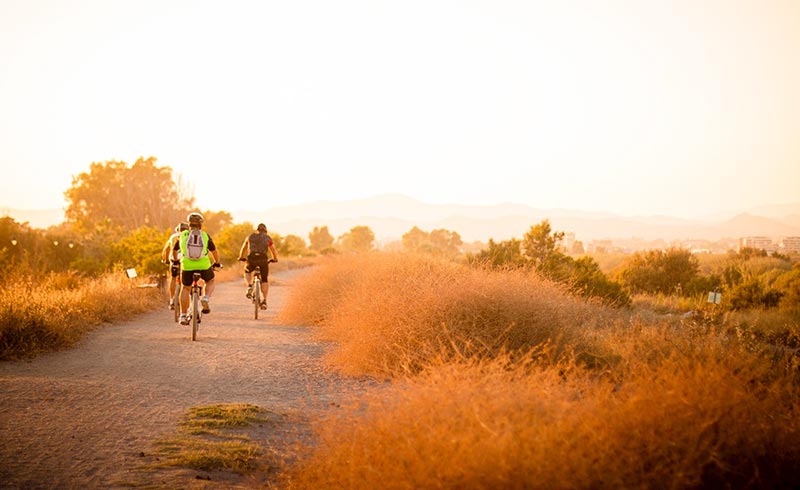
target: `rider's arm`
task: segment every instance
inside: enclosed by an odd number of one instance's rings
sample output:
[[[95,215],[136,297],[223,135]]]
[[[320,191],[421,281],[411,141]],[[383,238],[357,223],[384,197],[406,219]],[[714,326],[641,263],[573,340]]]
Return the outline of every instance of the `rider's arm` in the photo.
[[[180,249],[180,241],[176,241],[175,245],[173,246],[172,255],[173,260],[178,260],[178,253]]]
[[[274,245],[275,244],[270,243],[269,248],[272,254],[274,260],[277,261],[278,259],[276,249]]]
[[[249,252],[249,238],[246,238],[243,243],[240,250],[239,254],[239,258],[246,258]]]
[[[208,246],[208,252],[211,256],[213,259],[213,264],[219,264],[220,262],[220,256],[215,244],[212,238],[209,235]]]
[[[169,259],[169,257],[171,250],[171,242],[167,241],[164,246],[162,250],[162,261],[166,263]]]

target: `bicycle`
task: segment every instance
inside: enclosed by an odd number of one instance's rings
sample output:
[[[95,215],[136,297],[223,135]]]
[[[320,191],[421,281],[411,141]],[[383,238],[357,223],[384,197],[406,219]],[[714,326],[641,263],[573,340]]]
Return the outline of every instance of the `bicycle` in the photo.
[[[195,341],[197,333],[202,316],[202,310],[200,306],[200,299],[202,295],[202,286],[198,283],[202,276],[198,271],[193,274],[193,279],[190,294],[190,303],[187,311],[187,315],[190,319],[192,330],[192,341]]]
[[[253,271],[254,277],[252,286],[251,300],[254,306],[254,319],[258,319],[259,310],[266,309],[265,305],[262,309],[261,300],[261,285],[262,283],[260,266],[256,266],[255,270]],[[272,263],[277,262],[277,259],[269,259],[266,263]],[[246,261],[246,259],[239,259],[242,261]]]
[[[193,272],[192,277],[192,283],[190,291],[190,301],[187,313],[187,318],[189,318],[192,328],[192,341],[196,340],[197,331],[199,330],[199,323],[201,322],[202,316],[201,298],[203,295],[204,286],[199,284],[199,282],[202,276],[200,272]],[[222,268],[221,264],[216,263],[212,266],[214,270],[218,270]]]

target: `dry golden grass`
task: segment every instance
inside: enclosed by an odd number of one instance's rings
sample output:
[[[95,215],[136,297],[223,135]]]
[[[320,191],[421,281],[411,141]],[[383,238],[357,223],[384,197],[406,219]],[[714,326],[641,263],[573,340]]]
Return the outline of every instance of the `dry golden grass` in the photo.
[[[616,312],[575,299],[553,285],[517,272],[474,271],[454,264],[404,256],[376,254],[368,257],[340,257],[320,266],[297,285],[282,318],[289,323],[316,322],[326,337],[338,344],[330,360],[346,373],[390,375],[394,380],[317,423],[318,441],[284,480],[288,488],[408,488],[794,488],[800,486],[800,363],[794,350],[730,328],[713,314],[697,320],[629,312]]]
[[[394,375],[417,370],[432,362],[437,363],[447,358],[480,355],[492,356],[502,351],[517,351],[548,343],[558,355],[568,346],[579,346],[583,350],[592,350],[587,332],[616,314],[611,310],[570,296],[559,287],[532,274],[519,271],[502,272],[472,268],[435,258],[378,253],[365,256],[332,258],[296,282],[287,304],[280,314],[279,321],[288,324],[317,324],[323,338],[337,342],[337,348],[327,360],[342,371],[351,374]]]
[[[319,443],[286,478],[288,488],[414,489],[601,488],[789,488],[800,484],[800,407],[795,377],[797,362],[788,357],[773,360],[712,334],[694,338],[669,329],[652,329],[633,336],[621,331],[608,337],[624,360],[603,377],[566,361],[551,366],[500,357],[432,367],[419,376],[398,380],[388,389],[375,392],[317,425]]]
[[[109,275],[99,279],[83,280],[71,274],[52,274],[34,282],[31,278],[19,276],[7,279],[4,286],[0,291],[0,359],[9,359],[27,357],[40,353],[68,347],[78,340],[88,331],[102,323],[113,321],[123,312],[127,316],[150,310],[156,307],[162,299],[159,290],[151,288],[136,289],[129,280],[121,274]]]

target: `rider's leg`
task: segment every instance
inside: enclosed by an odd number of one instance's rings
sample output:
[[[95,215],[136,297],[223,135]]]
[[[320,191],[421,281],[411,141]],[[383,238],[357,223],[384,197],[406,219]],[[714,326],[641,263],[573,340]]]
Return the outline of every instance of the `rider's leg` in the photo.
[[[181,313],[186,314],[188,310],[190,301],[190,287],[185,286],[181,284],[181,290],[180,303]]]
[[[266,301],[269,289],[269,282],[268,278],[263,278],[261,284],[262,298],[265,302]]]
[[[173,305],[175,294],[176,289],[178,286],[178,281],[176,277],[172,275],[170,280],[169,287],[169,304],[173,307],[177,309],[178,305]]]
[[[210,298],[212,296],[215,286],[215,281],[216,280],[212,279],[208,281],[207,280],[205,287],[204,295]]]

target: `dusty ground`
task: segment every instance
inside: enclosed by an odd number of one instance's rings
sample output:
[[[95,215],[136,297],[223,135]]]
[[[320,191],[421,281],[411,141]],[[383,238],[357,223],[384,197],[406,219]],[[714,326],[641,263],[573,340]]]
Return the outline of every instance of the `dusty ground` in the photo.
[[[156,475],[141,473],[142,464],[151,458],[155,441],[175,431],[181,416],[189,407],[217,403],[251,403],[288,416],[289,423],[302,425],[305,416],[332,407],[359,387],[359,381],[340,378],[322,368],[321,357],[327,346],[314,340],[310,328],[275,326],[274,317],[284,303],[293,275],[285,272],[273,275],[269,310],[255,321],[241,282],[219,283],[211,302],[212,312],[203,318],[197,341],[191,342],[189,329],[174,322],[167,308],[98,329],[72,350],[40,356],[31,361],[0,363],[0,488],[129,488],[146,482],[156,487],[194,487],[196,476],[216,478],[212,488],[261,486],[252,480],[220,480],[220,476],[187,472]],[[261,434],[275,444],[282,434]]]

